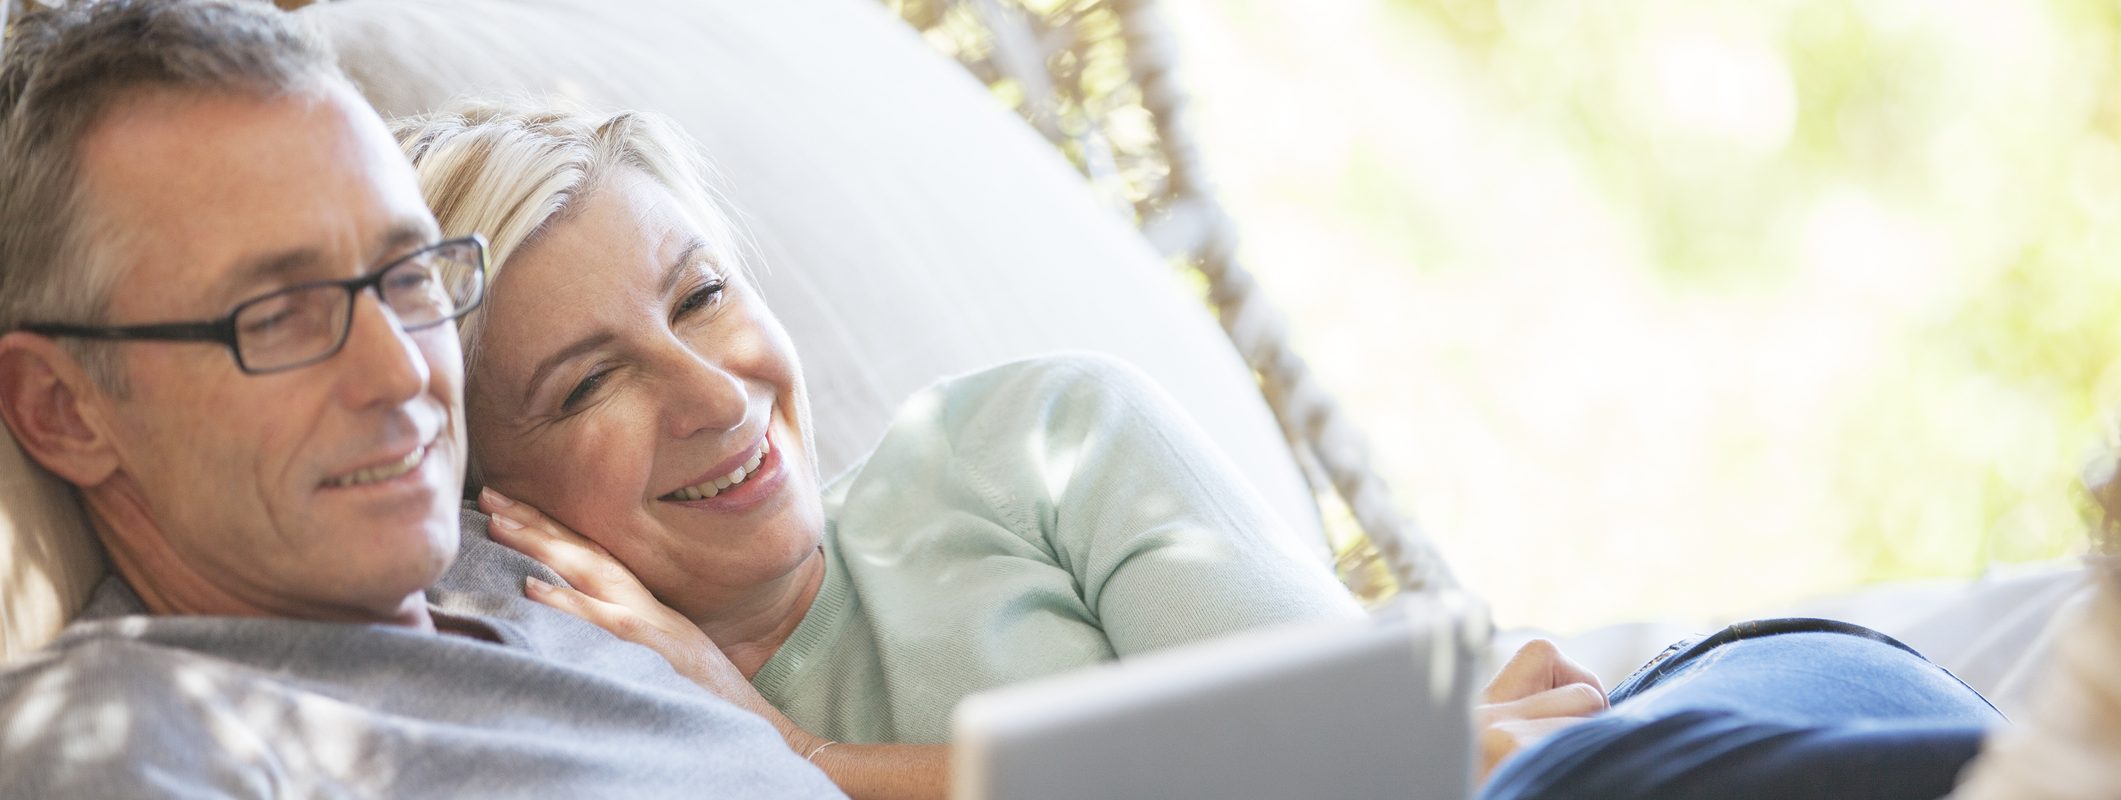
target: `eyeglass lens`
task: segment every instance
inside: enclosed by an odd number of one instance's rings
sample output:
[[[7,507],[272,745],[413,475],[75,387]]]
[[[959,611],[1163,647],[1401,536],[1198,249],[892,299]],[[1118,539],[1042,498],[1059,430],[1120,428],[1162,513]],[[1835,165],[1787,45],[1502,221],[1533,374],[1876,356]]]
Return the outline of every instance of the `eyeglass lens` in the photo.
[[[239,359],[251,371],[273,370],[322,357],[338,349],[349,329],[349,319],[357,293],[339,283],[292,288],[251,301],[237,311],[234,322]],[[390,265],[378,277],[377,288],[384,305],[390,309],[402,329],[415,330],[449,319],[474,302],[481,288],[478,246],[469,243],[444,243]]]

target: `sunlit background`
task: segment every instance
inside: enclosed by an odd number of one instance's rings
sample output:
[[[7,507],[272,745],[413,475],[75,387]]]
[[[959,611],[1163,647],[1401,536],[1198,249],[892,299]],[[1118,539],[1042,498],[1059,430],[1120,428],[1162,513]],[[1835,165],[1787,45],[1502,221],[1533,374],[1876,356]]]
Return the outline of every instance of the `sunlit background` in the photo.
[[[2116,74],[2121,9],[2099,0],[1164,0],[1180,39],[1202,145],[1245,236],[1246,259],[1294,322],[1298,345],[1371,434],[1383,474],[1505,624],[1571,629],[1646,616],[1736,614],[1884,580],[1975,576],[1991,563],[2059,558],[2082,548],[2081,482],[2121,392],[2121,81]]]

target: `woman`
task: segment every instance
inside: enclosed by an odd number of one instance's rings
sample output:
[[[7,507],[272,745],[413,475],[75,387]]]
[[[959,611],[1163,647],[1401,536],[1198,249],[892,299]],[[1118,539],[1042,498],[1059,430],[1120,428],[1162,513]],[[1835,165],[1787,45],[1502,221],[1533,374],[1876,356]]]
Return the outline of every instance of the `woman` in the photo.
[[[1270,515],[1201,435],[1138,374],[1109,360],[1082,356],[1022,362],[950,381],[908,401],[867,462],[822,489],[809,436],[810,414],[796,353],[749,278],[689,141],[658,118],[628,113],[599,117],[472,106],[395,125],[443,229],[491,236],[491,289],[483,307],[463,321],[472,470],[495,539],[553,566],[574,588],[530,587],[531,596],[655,647],[692,678],[775,721],[790,743],[856,796],[941,796],[950,709],[968,693],[1139,652],[1271,623],[1360,613],[1323,565],[1289,547]]]
[[[867,462],[821,491],[808,436],[809,410],[793,348],[750,282],[685,139],[661,120],[633,113],[599,117],[475,107],[397,123],[445,235],[490,234],[494,275],[486,304],[463,323],[472,472],[494,538],[553,567],[573,588],[529,584],[530,596],[654,648],[695,681],[775,722],[790,744],[856,797],[942,797],[948,713],[973,691],[1252,626],[1359,612],[1322,566],[1284,548],[1270,517],[1194,429],[1133,371],[1098,358],[1026,361],[947,382],[908,401]],[[1587,720],[1608,705],[1597,679],[1542,642],[1525,647],[1493,680],[1480,711],[1484,768],[1504,764],[1488,797],[1564,796],[1595,779],[1610,796],[1676,796],[1674,786],[1729,797],[1734,781],[1765,797],[1817,778],[1807,763],[1847,748],[1787,749],[1792,726],[1832,735],[1849,717],[1892,718],[1924,736],[1866,742],[1887,763],[1914,765],[1876,796],[1934,796],[1994,712],[1977,696],[1895,642],[1851,627],[1811,621],[1743,626],[1675,650],[1621,687],[1631,706]],[[1822,708],[1746,701],[1806,662],[1861,666],[1878,685],[1792,684],[1794,698],[1827,698]],[[1739,728],[1757,736],[1704,770],[1672,754],[1728,739]]]

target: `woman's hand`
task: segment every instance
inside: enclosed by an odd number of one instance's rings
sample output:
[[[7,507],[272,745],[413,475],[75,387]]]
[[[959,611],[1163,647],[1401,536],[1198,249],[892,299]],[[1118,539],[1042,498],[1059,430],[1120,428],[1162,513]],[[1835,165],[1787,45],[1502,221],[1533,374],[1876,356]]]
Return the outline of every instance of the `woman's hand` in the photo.
[[[711,692],[773,722],[799,753],[821,741],[803,732],[761,696],[718,647],[696,624],[658,600],[627,567],[601,547],[525,503],[514,501],[489,488],[481,491],[479,506],[490,515],[489,537],[548,566],[574,587],[553,586],[535,578],[526,578],[526,597],[587,621],[625,640],[645,646],[663,656],[681,674]]]
[[[813,762],[855,800],[934,800],[947,796],[949,752],[945,745],[842,745],[806,732],[764,699],[704,631],[653,596],[632,572],[603,548],[529,506],[485,488],[478,505],[490,515],[489,537],[550,567],[575,588],[554,586],[526,578],[527,597],[595,624],[625,640],[646,646],[665,657],[680,673],[711,692],[768,720],[780,731],[790,748]]]
[[[1557,731],[1581,722],[1608,707],[1606,694],[1595,675],[1564,656],[1550,640],[1536,639],[1523,646],[1489,683],[1475,712],[1482,763],[1480,782],[1484,783],[1493,770],[1511,755]]]

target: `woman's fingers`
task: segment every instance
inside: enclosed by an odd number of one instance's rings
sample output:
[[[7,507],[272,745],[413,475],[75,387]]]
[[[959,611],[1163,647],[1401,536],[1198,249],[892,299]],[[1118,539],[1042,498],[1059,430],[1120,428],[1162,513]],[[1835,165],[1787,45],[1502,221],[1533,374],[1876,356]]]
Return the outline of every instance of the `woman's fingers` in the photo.
[[[1503,666],[1491,680],[1483,693],[1483,702],[1492,704],[1513,701],[1554,687],[1551,680],[1553,662],[1559,655],[1559,650],[1550,640],[1534,639],[1521,647]]]
[[[704,688],[772,721],[787,737],[798,728],[763,698],[704,632],[680,618],[660,620],[645,616],[622,604],[608,602],[568,587],[555,586],[531,577],[525,577],[525,594],[531,599],[591,623],[624,640],[647,647],[663,657],[678,672]]]
[[[500,543],[525,554],[551,568],[570,584],[604,600],[632,605],[648,597],[648,592],[631,572],[600,546],[552,519],[528,504],[511,500],[488,488],[481,491],[480,505],[492,518],[488,533]]]
[[[534,577],[525,576],[525,594],[533,600],[589,622],[625,640],[646,645],[644,631],[636,619],[621,606],[606,602],[569,587],[556,586]]]
[[[655,597],[626,566],[599,546],[524,503],[513,501],[488,488],[481,492],[481,505],[492,515],[488,533],[498,542],[545,564],[573,587],[557,587],[526,577],[526,594],[533,599],[588,621],[625,640],[654,649],[687,676],[716,670],[715,659],[727,660],[696,624]]]
[[[1573,684],[1586,684],[1603,694],[1602,685],[1594,674],[1566,657],[1552,641],[1537,638],[1523,645],[1492,679],[1482,694],[1485,703],[1502,703],[1523,698],[1558,687]]]
[[[601,546],[552,519],[534,506],[511,499],[491,488],[481,488],[479,504],[490,516],[510,519],[527,527],[532,527],[567,544],[608,556],[607,552]]]
[[[698,661],[709,656],[720,657],[720,652],[703,632],[680,619],[674,622],[662,621],[645,616],[625,605],[607,601],[569,587],[556,586],[526,575],[525,594],[531,599],[594,624],[621,639],[647,647],[661,655],[682,673],[689,673],[698,667]]]
[[[1579,717],[1593,715],[1607,708],[1606,698],[1596,687],[1580,683],[1572,683],[1513,701],[1477,706],[1476,717],[1484,726],[1511,720],[1526,720],[1561,717]]]
[[[1560,651],[1557,646],[1554,655],[1554,660],[1551,665],[1553,685],[1557,687],[1572,684],[1586,685],[1594,689],[1600,698],[1602,708],[1605,691],[1600,680],[1593,672],[1579,664]]]
[[[1573,673],[1557,666],[1566,662],[1550,644],[1542,640],[1520,651],[1490,685],[1487,695],[1489,702],[1474,709],[1482,756],[1482,780],[1506,758],[1556,731],[1582,721],[1608,708],[1608,699],[1593,677],[1587,681],[1567,680]],[[1559,680],[1566,682],[1527,694],[1518,694],[1534,686]]]
[[[1608,708],[1607,697],[1592,677],[1590,682],[1575,681],[1505,700],[1495,700],[1544,681],[1559,679],[1568,673],[1554,669],[1554,661],[1535,650],[1530,658],[1515,658],[1489,687],[1489,702],[1475,708],[1483,759],[1482,779],[1508,756],[1558,730],[1576,724]]]

